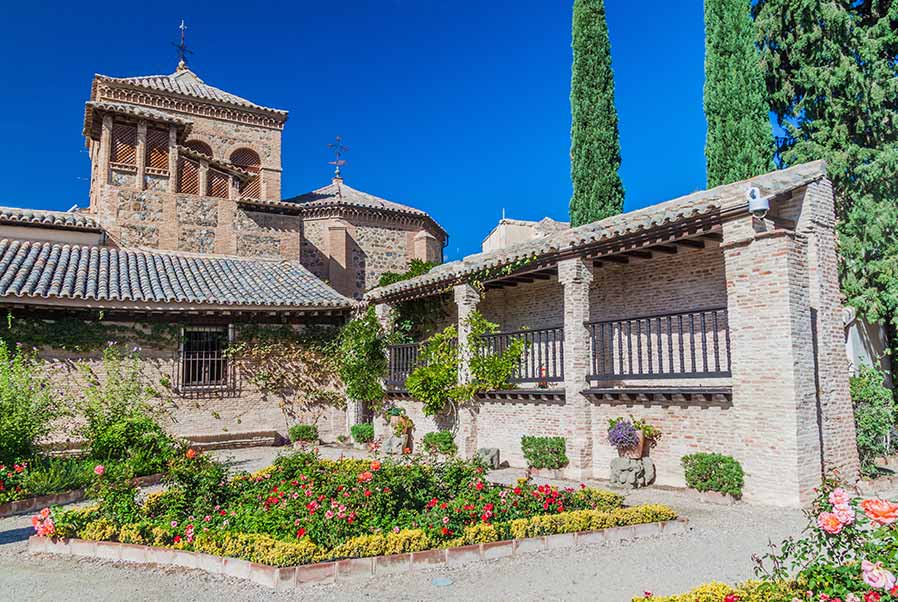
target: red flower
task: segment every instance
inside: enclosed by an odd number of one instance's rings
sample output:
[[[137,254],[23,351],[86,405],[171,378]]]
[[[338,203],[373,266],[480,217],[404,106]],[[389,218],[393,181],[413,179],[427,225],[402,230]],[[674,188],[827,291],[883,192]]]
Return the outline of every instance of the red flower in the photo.
[[[520,487],[516,487],[513,489],[513,493],[517,495],[519,495],[522,493],[522,489]]]
[[[441,532],[443,536],[447,536],[449,534],[449,530],[447,527],[443,527],[441,530]]]
[[[482,481],[478,481],[475,485],[475,488],[479,491],[483,489],[484,487],[483,483]]]
[[[192,459],[196,457],[197,453],[193,448],[189,448],[186,452],[185,455],[188,459]]]
[[[298,539],[303,537],[305,535],[306,531],[306,529],[301,527],[298,531],[297,530],[296,536]]]
[[[372,492],[371,491],[366,489],[364,492],[364,494],[367,498],[368,497],[372,495]]]
[[[378,461],[373,461],[370,467],[372,471],[376,471],[380,470],[382,464]]]
[[[181,537],[179,535],[175,535],[173,541],[175,542],[173,543],[178,543],[181,541]]]
[[[407,447],[403,449],[403,454],[406,455],[407,455],[411,453],[411,449]]]
[[[358,482],[367,482],[373,479],[373,474],[369,471],[365,471],[358,475]]]
[[[739,602],[740,599],[738,595],[734,594],[729,594],[724,598],[724,602]]]
[[[879,593],[871,590],[864,594],[864,602],[880,602],[881,596]]]

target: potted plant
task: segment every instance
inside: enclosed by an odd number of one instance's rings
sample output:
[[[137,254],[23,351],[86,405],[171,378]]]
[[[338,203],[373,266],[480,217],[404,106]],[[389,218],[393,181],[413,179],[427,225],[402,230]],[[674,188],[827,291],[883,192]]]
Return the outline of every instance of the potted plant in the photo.
[[[655,446],[661,437],[660,429],[641,420],[630,418],[617,417],[609,420],[608,439],[610,444],[616,448],[620,457],[635,459],[647,457],[651,448]]]
[[[308,446],[318,444],[319,440],[319,436],[317,426],[312,424],[295,424],[288,429],[289,436],[293,446],[299,448]]]

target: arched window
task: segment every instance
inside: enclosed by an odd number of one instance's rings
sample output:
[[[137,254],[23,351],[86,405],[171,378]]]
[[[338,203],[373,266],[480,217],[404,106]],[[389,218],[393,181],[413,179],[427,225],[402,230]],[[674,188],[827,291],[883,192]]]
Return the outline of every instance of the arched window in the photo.
[[[211,158],[213,157],[212,149],[208,144],[199,140],[189,140],[183,145],[195,151],[205,155]]]
[[[241,184],[240,191],[240,195],[244,197],[258,199],[261,195],[260,174],[261,168],[261,162],[258,154],[253,150],[246,148],[241,148],[236,150],[231,154],[230,161],[232,164],[256,175]]]

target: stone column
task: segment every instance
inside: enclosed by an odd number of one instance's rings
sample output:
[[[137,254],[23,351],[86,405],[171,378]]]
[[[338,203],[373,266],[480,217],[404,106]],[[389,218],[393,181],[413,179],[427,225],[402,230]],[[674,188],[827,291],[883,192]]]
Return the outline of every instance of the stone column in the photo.
[[[806,238],[785,230],[775,230],[767,223],[746,217],[724,223],[722,248],[725,268],[733,395],[726,423],[729,429],[728,442],[723,448],[703,450],[734,455],[746,472],[744,494],[746,500],[788,506],[809,503],[821,478],[821,458],[814,381],[813,337],[810,306]]]
[[[168,163],[169,177],[169,182],[168,189],[171,194],[177,192],[178,176],[177,166],[178,166],[177,131],[176,125],[171,125],[169,131]]]
[[[477,308],[480,298],[479,291],[469,284],[461,284],[454,287],[454,299],[457,306],[457,321],[459,360],[459,383],[465,383],[470,382],[471,377],[468,364],[469,356],[467,349],[469,345],[470,330],[468,319]],[[458,423],[455,438],[461,457],[473,457],[477,451],[478,445],[477,419],[478,409],[477,400],[468,400],[459,404],[458,413]]]
[[[145,185],[146,155],[147,149],[147,122],[144,120],[139,120],[137,127],[136,169],[136,175],[135,188],[138,190],[145,190]]]
[[[110,180],[110,164],[112,149],[112,141],[113,119],[111,115],[107,114],[103,116],[100,146],[100,171],[103,183],[108,184]]]
[[[590,359],[590,338],[586,323],[590,317],[589,289],[593,279],[592,260],[583,258],[574,258],[558,262],[558,282],[563,285],[564,305],[564,362],[565,411],[567,419],[566,442],[569,465],[565,470],[566,476],[579,480],[589,479],[593,477],[592,404],[581,392],[588,386],[587,378]]]

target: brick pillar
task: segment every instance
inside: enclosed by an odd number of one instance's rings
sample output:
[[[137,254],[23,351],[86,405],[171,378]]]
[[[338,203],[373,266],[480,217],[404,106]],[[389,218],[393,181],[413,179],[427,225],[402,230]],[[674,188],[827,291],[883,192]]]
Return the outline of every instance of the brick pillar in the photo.
[[[137,168],[136,174],[135,187],[138,190],[145,190],[145,178],[146,158],[147,122],[144,120],[139,120],[137,128],[136,169]]]
[[[112,141],[113,119],[111,115],[107,114],[103,116],[101,136],[100,160],[101,180],[104,185],[108,184],[110,180],[110,161],[112,150]]]
[[[479,292],[472,286],[468,284],[461,284],[454,287],[454,299],[457,306],[457,314],[458,348],[460,353],[459,378],[460,383],[470,382],[470,372],[468,366],[468,355],[467,351],[470,334],[468,319],[477,308],[480,298]],[[470,400],[459,404],[457,431],[455,437],[461,457],[474,457],[478,446],[477,420],[478,408],[476,400]]]
[[[811,500],[821,477],[821,458],[814,381],[814,362],[806,239],[784,230],[770,230],[768,226],[748,217],[724,224],[723,250],[726,276],[728,320],[730,334],[733,399],[728,422],[732,442],[727,448],[704,450],[733,454],[746,472],[744,494],[747,500],[789,506],[804,504]]]
[[[208,195],[208,179],[209,161],[200,159],[199,163],[198,178],[198,187],[200,196],[204,196]]]
[[[853,408],[849,390],[849,363],[845,348],[842,299],[838,277],[837,238],[832,184],[827,180],[818,180],[807,187],[797,230],[807,237],[810,279],[810,303],[812,308],[815,328],[817,383],[821,428],[824,469],[838,471],[840,478],[851,485],[860,478],[860,464],[857,450]]]
[[[177,127],[171,124],[169,131],[168,163],[169,179],[168,192],[173,193],[177,192],[178,173],[177,170],[178,160],[177,137]]]
[[[427,262],[435,261],[439,261],[440,258],[436,256],[433,250],[440,248],[439,244],[435,237],[425,230],[422,230],[413,237],[413,249],[412,256],[416,259]]]
[[[564,303],[564,341],[563,345],[564,359],[565,412],[567,417],[566,442],[569,465],[565,470],[566,477],[582,480],[593,478],[592,438],[592,403],[581,393],[588,386],[587,377],[589,372],[590,344],[589,331],[585,324],[590,318],[589,292],[593,277],[592,263],[590,259],[574,258],[558,262],[558,281],[563,285]]]
[[[328,225],[328,237],[327,246],[329,259],[328,278],[331,287],[342,294],[351,297],[353,293],[353,289],[349,267],[349,239],[348,224],[341,219]]]

